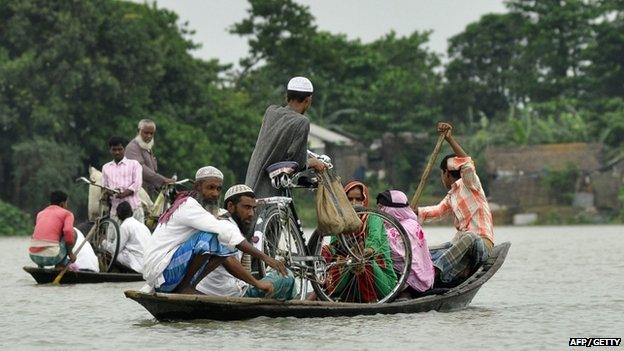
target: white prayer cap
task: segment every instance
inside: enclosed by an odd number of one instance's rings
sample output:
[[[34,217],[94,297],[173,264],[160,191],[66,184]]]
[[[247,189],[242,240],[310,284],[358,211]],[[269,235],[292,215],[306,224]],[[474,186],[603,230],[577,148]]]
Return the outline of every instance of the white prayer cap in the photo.
[[[312,93],[313,91],[313,86],[311,82],[308,78],[299,76],[293,78],[289,81],[287,86],[287,90],[291,91],[295,91],[308,93]]]
[[[222,172],[218,169],[212,166],[207,166],[201,168],[197,170],[195,177],[195,181],[211,177],[217,178],[223,180],[224,177]]]
[[[230,198],[236,195],[243,194],[254,194],[253,190],[251,188],[244,184],[238,184],[229,188],[226,193],[224,197],[224,204]]]

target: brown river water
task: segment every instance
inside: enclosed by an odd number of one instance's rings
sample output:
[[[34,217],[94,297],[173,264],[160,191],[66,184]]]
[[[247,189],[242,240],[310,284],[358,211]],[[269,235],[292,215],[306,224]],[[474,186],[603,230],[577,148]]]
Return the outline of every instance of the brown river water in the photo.
[[[142,306],[124,297],[123,290],[139,289],[143,283],[122,283],[64,286],[38,285],[20,267],[31,264],[27,254],[27,238],[0,238],[0,350],[174,350],[388,350],[567,350],[570,337],[599,337],[620,338],[624,336],[624,226],[569,226],[565,227],[497,227],[495,233],[497,242],[510,241],[512,245],[505,263],[495,276],[479,291],[469,308],[457,312],[383,315],[342,318],[300,319],[290,318],[260,318],[237,322],[204,321],[165,323],[157,322]],[[450,228],[435,227],[427,230],[429,245],[449,240],[452,234]],[[612,349],[624,349],[623,344]]]

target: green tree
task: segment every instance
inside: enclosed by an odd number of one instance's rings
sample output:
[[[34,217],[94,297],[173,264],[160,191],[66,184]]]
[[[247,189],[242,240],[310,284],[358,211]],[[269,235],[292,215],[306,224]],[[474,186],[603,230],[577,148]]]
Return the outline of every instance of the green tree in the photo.
[[[445,105],[445,112],[457,121],[461,121],[465,118],[474,119],[476,115],[483,114],[495,119],[503,117],[509,108],[528,99],[527,82],[536,76],[535,71],[524,63],[523,48],[526,38],[524,34],[525,18],[516,12],[506,14],[490,14],[482,16],[480,20],[467,26],[463,32],[449,39],[448,55],[449,59],[445,72],[447,82],[444,87]]]
[[[425,48],[429,34],[416,32],[403,38],[391,33],[369,44],[364,44],[357,40],[349,40],[343,35],[338,35],[318,30],[308,8],[289,0],[250,0],[249,16],[233,26],[231,32],[248,38],[251,54],[241,61],[243,68],[238,77],[238,86],[249,91],[252,97],[261,103],[257,110],[264,110],[267,101],[282,103],[285,83],[291,76],[302,75],[309,77],[315,86],[314,103],[309,114],[314,122],[347,132],[367,141],[380,137],[382,132],[420,131],[440,116],[437,102],[441,78],[434,70],[440,65],[439,58]]]
[[[0,181],[0,197],[18,202],[20,207],[31,210],[41,205],[45,191],[55,187],[69,187],[72,178],[86,173],[88,164],[100,167],[110,159],[106,142],[111,135],[124,136],[129,139],[135,135],[138,119],[152,117],[158,125],[156,150],[162,173],[191,177],[199,166],[213,164],[223,169],[232,181],[246,170],[246,160],[254,145],[248,142],[251,129],[239,126],[256,125],[258,113],[248,105],[247,93],[226,86],[220,75],[228,68],[215,61],[204,61],[193,58],[188,51],[198,46],[187,38],[190,31],[185,25],[179,25],[177,14],[151,5],[106,0],[80,1],[7,0],[0,2]],[[29,158],[39,159],[44,171],[31,172]],[[52,159],[62,170],[53,174]],[[37,148],[43,145],[47,150],[39,152]]]

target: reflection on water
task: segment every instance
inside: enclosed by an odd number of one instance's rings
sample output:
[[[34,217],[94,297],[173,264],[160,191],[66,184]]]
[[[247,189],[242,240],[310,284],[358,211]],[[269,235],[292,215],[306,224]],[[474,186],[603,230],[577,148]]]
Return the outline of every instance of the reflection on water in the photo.
[[[143,283],[126,283],[66,286],[38,286],[20,267],[31,264],[26,254],[27,238],[0,238],[3,254],[0,258],[0,294],[2,301],[0,308],[0,349],[27,349],[64,350],[70,347],[93,350],[130,349],[170,350],[175,349],[200,349],[320,350],[451,349],[474,350],[504,349],[508,350],[567,349],[569,337],[622,337],[624,333],[624,264],[622,259],[624,226],[579,226],[575,227],[505,227],[496,229],[497,242],[512,241],[512,246],[504,266],[480,291],[468,309],[450,313],[430,312],[426,313],[313,319],[282,318],[278,319],[262,318],[236,322],[195,321],[158,323],[140,305],[123,297],[123,290],[140,288]],[[448,229],[437,228],[426,231],[431,245],[450,239]]]

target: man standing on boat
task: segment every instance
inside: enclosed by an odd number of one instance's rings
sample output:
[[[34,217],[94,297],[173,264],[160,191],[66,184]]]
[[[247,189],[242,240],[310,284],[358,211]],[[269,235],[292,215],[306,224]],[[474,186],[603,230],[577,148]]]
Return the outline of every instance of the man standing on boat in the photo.
[[[156,132],[156,123],[150,119],[142,119],[138,124],[138,133],[135,138],[128,143],[125,149],[125,157],[129,159],[138,161],[142,167],[143,187],[150,196],[155,196],[159,189],[165,184],[169,184],[175,181],[157,173],[157,160],[153,152],[154,140],[154,136]]]
[[[144,257],[143,275],[149,286],[157,291],[196,294],[200,293],[196,290],[197,284],[216,268],[225,262],[227,257],[235,255],[238,249],[262,260],[285,276],[287,272],[284,264],[266,255],[247,242],[236,225],[228,220],[220,220],[215,217],[216,211],[207,211],[206,207],[213,209],[217,207],[217,201],[223,185],[223,173],[214,167],[208,166],[199,169],[196,173],[195,182],[193,191],[180,193],[170,208],[159,218],[159,222],[147,245]],[[271,283],[259,281],[257,287],[269,295],[274,290]]]
[[[473,162],[456,140],[452,137],[452,126],[448,123],[441,123],[437,125],[437,131],[443,135],[455,154],[448,155],[441,161],[441,179],[444,186],[448,191],[447,195],[438,205],[418,208],[417,213],[420,222],[426,222],[452,216],[457,231],[451,242],[445,243],[441,249],[433,250],[432,255],[437,278],[444,284],[454,284],[471,273],[474,268],[486,261],[491,254],[494,243],[493,225],[491,212]]]
[[[119,203],[123,201],[128,201],[133,210],[133,216],[141,222],[144,222],[144,214],[139,195],[139,191],[142,185],[142,168],[138,161],[125,158],[124,151],[125,140],[119,137],[113,136],[108,140],[109,150],[113,158],[113,160],[105,164],[102,168],[102,186],[120,191],[111,197],[111,216],[116,217],[116,209]]]
[[[242,255],[240,251],[235,255],[227,257],[222,266],[218,267],[198,284],[197,290],[208,295],[225,296],[266,297],[265,291],[259,288],[260,283],[241,263]],[[253,229],[256,204],[255,195],[251,188],[243,184],[231,186],[227,191],[224,200],[224,206],[227,210],[226,215],[229,219],[238,226],[242,233],[247,233]],[[273,287],[272,299],[287,300],[292,299],[294,287],[294,279],[290,271],[286,277],[280,276],[275,270],[271,270],[262,281],[270,283]]]
[[[304,77],[294,77],[287,83],[287,106],[272,105],[267,108],[254,150],[251,156],[246,176],[245,184],[252,188],[256,196],[260,198],[280,195],[278,190],[272,187],[266,169],[270,165],[285,161],[296,161],[301,169],[307,165],[320,171],[327,167],[324,163],[314,158],[308,158],[307,152],[310,123],[308,119],[304,114],[310,108],[312,101],[313,87],[311,81]]]

